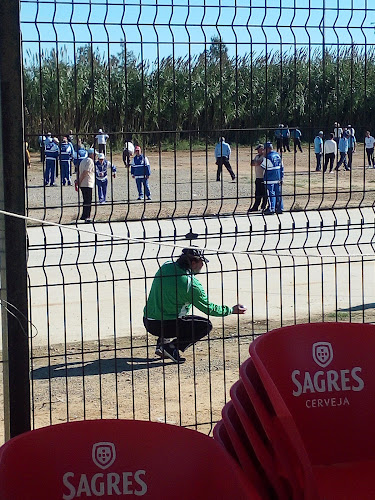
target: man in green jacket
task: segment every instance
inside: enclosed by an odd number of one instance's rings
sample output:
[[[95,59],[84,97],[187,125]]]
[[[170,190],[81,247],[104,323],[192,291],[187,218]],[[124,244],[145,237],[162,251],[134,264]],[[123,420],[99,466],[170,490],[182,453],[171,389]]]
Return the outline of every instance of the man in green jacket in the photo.
[[[180,356],[179,351],[184,351],[209,333],[213,327],[209,319],[195,315],[188,315],[192,305],[209,316],[226,316],[230,314],[243,314],[247,311],[245,306],[238,304],[232,307],[216,305],[210,302],[201,284],[195,275],[201,271],[204,263],[208,262],[199,248],[185,248],[176,262],[170,261],[163,264],[155,275],[145,308],[143,321],[147,331],[158,338],[155,354],[163,358],[167,357],[177,363],[182,363],[186,359]]]

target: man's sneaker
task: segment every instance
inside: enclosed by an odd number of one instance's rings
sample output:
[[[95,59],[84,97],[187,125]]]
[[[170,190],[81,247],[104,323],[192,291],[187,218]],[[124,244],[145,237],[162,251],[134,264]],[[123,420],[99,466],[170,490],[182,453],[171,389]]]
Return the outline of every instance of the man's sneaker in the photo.
[[[155,355],[161,357],[159,358],[164,358],[164,354],[163,347],[162,345],[157,345],[155,351]]]
[[[268,209],[267,209],[263,211],[263,214],[266,215],[274,215],[275,213],[275,212]]]
[[[164,355],[164,357],[167,357],[176,363],[181,363],[185,362],[186,358],[181,357],[177,348],[170,344],[164,344],[162,347]]]

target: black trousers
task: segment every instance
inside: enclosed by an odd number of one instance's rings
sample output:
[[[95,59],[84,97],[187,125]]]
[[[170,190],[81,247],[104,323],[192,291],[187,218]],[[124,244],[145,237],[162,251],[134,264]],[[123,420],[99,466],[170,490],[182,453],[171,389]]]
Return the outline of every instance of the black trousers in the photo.
[[[276,143],[277,143],[277,147],[276,151],[282,153],[282,146],[283,142],[282,138],[277,138]]]
[[[294,141],[294,152],[297,153],[297,147],[299,148],[300,152],[303,152],[301,144],[301,140],[299,138],[295,138]]]
[[[329,163],[330,163],[330,167],[329,171],[331,172],[333,170],[335,155],[335,153],[326,153],[325,155],[324,162],[323,171],[326,172],[328,164]]]
[[[353,148],[348,148],[348,169],[351,169],[352,165],[353,152]]]
[[[264,182],[263,178],[256,178],[255,181],[255,199],[254,203],[252,207],[254,210],[258,210],[260,204],[262,201],[261,209],[265,209],[267,205],[268,196],[267,198],[267,191]]]
[[[284,152],[288,151],[289,153],[290,151],[290,138],[288,137],[283,137],[282,140]]]
[[[81,220],[85,220],[90,218],[91,209],[92,197],[92,193],[93,189],[88,187],[80,187],[82,193],[83,199],[83,209],[82,213]]]
[[[150,320],[144,317],[143,320],[144,325],[147,331],[158,338],[157,342],[158,344],[162,343],[163,339],[177,339],[174,342],[179,350],[183,352],[189,347],[197,342],[207,335],[212,329],[212,324],[209,319],[194,315],[193,315],[171,320]]]
[[[224,163],[224,165],[228,171],[233,181],[235,179],[235,175],[231,166],[228,158],[223,156],[224,157],[221,157],[217,158],[216,163],[218,167],[217,170],[217,181],[220,181],[222,172],[222,167]]]
[[[129,151],[127,150],[123,150],[123,160],[125,167],[129,167],[130,165],[130,158],[131,156]]]
[[[371,166],[371,165],[373,166],[375,165],[374,158],[374,148],[366,148],[367,157],[368,161],[368,165]]]
[[[101,153],[106,154],[106,145],[104,144],[98,144],[98,152]]]

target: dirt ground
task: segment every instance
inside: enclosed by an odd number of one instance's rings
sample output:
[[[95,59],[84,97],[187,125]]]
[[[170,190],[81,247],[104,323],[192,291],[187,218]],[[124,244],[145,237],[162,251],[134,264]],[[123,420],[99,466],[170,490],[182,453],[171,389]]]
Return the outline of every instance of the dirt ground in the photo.
[[[120,154],[113,154],[112,163],[117,166],[116,178],[109,182],[106,205],[101,205],[94,200],[92,214],[95,221],[107,221],[183,217],[196,217],[246,213],[252,202],[254,194],[254,172],[250,166],[251,150],[247,146],[232,150],[231,164],[238,178],[232,183],[230,177],[224,166],[221,183],[216,181],[216,167],[212,151],[190,151],[162,152],[151,150],[147,152],[151,167],[150,185],[153,201],[138,201],[135,182],[128,169],[124,167]],[[372,206],[374,201],[375,169],[362,168],[366,165],[364,147],[360,144],[353,158],[353,168],[351,172],[344,171],[342,166],[338,173],[329,174],[315,171],[315,153],[305,145],[303,153],[284,153],[283,158],[285,173],[283,192],[285,210],[297,211],[304,210]],[[80,216],[79,195],[72,186],[63,187],[59,184],[60,178],[56,180],[57,187],[43,187],[43,167],[36,154],[32,154],[32,163],[27,175],[29,216],[67,224],[76,222]]]
[[[56,345],[49,350],[42,348],[34,348],[31,363],[32,428],[71,420],[102,418],[125,418],[148,419],[193,427],[205,433],[212,433],[212,423],[220,419],[221,409],[228,398],[230,386],[238,379],[239,366],[248,355],[248,346],[254,335],[266,332],[266,324],[255,324],[244,315],[235,323],[214,317],[214,329],[211,336],[186,353],[187,362],[179,366],[155,357],[153,339],[149,337],[119,338],[115,343],[106,341]],[[138,202],[135,183],[122,163],[120,155],[113,155],[113,162],[119,169],[109,188],[106,205],[94,205],[94,216],[97,221],[180,216],[205,216],[230,213],[246,213],[251,203],[254,189],[249,148],[241,148],[233,154],[232,163],[238,179],[233,184],[224,168],[222,183],[216,183],[216,169],[212,153],[207,159],[205,152],[147,153],[152,167],[150,182],[152,193],[152,202]],[[286,210],[294,210],[372,205],[374,200],[375,169],[364,169],[364,152],[361,144],[354,158],[354,167],[351,172],[341,171],[337,174],[323,175],[315,170],[315,155],[306,151],[301,154],[286,153],[283,157],[285,166],[284,201]],[[74,223],[78,217],[78,196],[73,187],[43,187],[42,168],[37,156],[33,153],[31,168],[27,171],[29,216],[64,223]],[[2,412],[0,418],[0,443],[4,441]],[[279,326],[268,323],[268,329]],[[343,322],[349,318],[339,317]]]

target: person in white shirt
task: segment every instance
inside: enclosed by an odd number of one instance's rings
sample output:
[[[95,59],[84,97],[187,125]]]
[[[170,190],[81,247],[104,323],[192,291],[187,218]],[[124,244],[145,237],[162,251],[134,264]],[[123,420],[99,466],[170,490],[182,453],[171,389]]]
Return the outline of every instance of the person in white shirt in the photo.
[[[104,134],[102,129],[100,129],[99,128],[98,133],[95,137],[95,139],[98,145],[98,149],[99,153],[104,153],[102,154],[106,155],[106,143],[109,138],[109,137],[105,132]]]
[[[337,154],[337,144],[335,140],[334,139],[334,133],[330,133],[330,138],[325,141],[324,144],[324,161],[323,172],[326,172],[328,164],[330,162],[330,166],[329,173],[333,172],[334,161]]]
[[[135,148],[132,142],[130,141],[126,141],[124,145],[123,154],[123,161],[126,168],[127,166],[127,169],[130,165],[130,159],[132,155],[133,157],[135,150]]]
[[[354,138],[355,135],[355,129],[349,124],[348,123],[347,129]]]
[[[365,142],[365,146],[368,162],[368,167],[371,168],[375,168],[374,153],[374,148],[375,140],[373,136],[371,136],[370,131],[366,131]]]
[[[343,129],[341,128],[339,123],[335,122],[334,125],[334,129],[333,131],[334,135],[334,139],[337,145],[342,135],[343,131]]]
[[[95,184],[95,168],[94,159],[97,152],[92,148],[88,150],[88,157],[85,158],[80,162],[78,176],[78,185],[81,190],[83,198],[83,207],[82,216],[79,218],[87,223],[92,222],[90,218],[92,198],[92,194]]]

